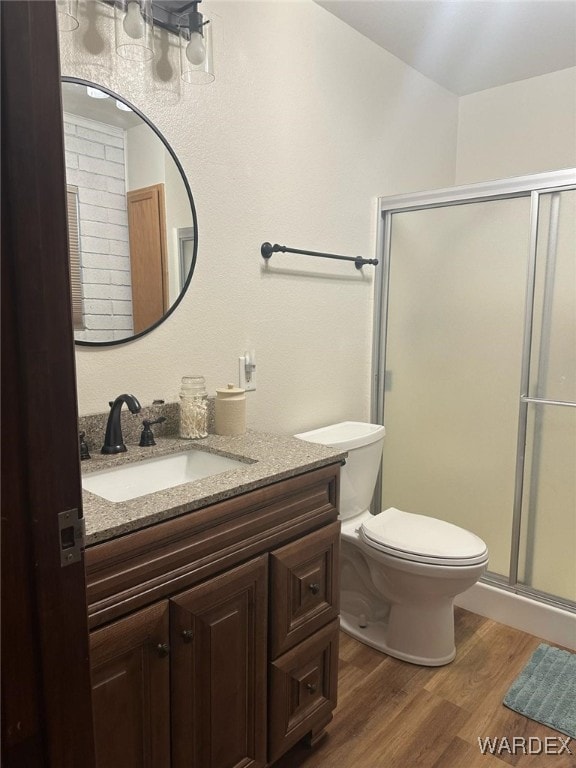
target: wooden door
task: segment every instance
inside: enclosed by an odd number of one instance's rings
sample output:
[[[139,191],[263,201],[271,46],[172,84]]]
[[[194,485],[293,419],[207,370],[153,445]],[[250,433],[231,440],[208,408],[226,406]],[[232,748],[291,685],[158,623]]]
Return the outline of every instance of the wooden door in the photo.
[[[168,601],[163,601],[91,633],[90,639],[96,760],[97,768],[168,768],[170,764],[170,727],[169,618]]]
[[[172,696],[172,768],[258,768],[266,764],[266,668],[267,554],[193,588],[171,600]]]
[[[74,347],[72,328],[66,218],[66,192],[55,2],[1,2],[2,146],[2,653],[2,765],[6,768],[90,768],[94,767],[85,583],[83,556],[62,568],[58,513],[82,508],[78,447]]]
[[[168,309],[168,284],[165,201],[163,183],[127,192],[131,269],[134,334],[142,332],[159,321]]]

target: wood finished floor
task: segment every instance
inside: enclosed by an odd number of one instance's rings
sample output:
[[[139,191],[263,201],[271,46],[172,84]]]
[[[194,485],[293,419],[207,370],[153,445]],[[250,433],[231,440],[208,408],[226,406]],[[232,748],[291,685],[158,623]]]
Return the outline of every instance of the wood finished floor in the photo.
[[[576,768],[576,740],[571,740],[569,746],[572,754],[511,755],[506,753],[497,756],[481,753],[477,738],[498,737],[528,737],[566,737],[556,731],[517,714],[502,705],[503,696],[542,640],[462,609],[455,609],[457,657],[452,664],[438,668],[417,667],[386,656],[341,633],[338,706],[333,720],[327,727],[327,735],[313,751],[299,744],[276,764],[275,768],[448,768]],[[555,742],[555,749],[560,750],[561,742]]]

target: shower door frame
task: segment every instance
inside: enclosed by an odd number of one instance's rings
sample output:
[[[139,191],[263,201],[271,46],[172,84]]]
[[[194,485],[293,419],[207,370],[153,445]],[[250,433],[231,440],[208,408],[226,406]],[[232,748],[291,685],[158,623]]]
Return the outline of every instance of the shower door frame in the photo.
[[[378,216],[376,254],[379,262],[376,268],[373,322],[371,406],[371,421],[384,424],[385,394],[386,350],[391,253],[391,216],[397,213],[522,197],[530,198],[529,249],[527,256],[527,272],[520,390],[518,398],[519,405],[516,461],[509,570],[508,578],[492,573],[485,574],[481,580],[496,587],[571,611],[576,613],[576,603],[549,594],[519,582],[518,575],[520,552],[526,442],[529,404],[535,404],[575,407],[576,403],[547,400],[530,397],[528,390],[532,344],[532,331],[537,249],[539,202],[540,195],[576,189],[576,168],[557,171],[396,196],[378,198]],[[371,508],[375,514],[381,510],[381,472]]]

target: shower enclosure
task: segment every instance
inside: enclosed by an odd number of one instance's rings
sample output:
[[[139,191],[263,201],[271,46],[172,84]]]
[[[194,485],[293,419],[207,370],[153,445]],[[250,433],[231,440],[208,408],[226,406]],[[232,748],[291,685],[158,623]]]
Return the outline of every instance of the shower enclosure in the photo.
[[[576,609],[576,169],[380,200],[379,248],[381,260],[375,303],[375,320],[372,419],[386,425],[381,495],[375,502],[377,510],[393,506],[446,520],[475,532],[485,540],[490,550],[489,583],[572,610]]]

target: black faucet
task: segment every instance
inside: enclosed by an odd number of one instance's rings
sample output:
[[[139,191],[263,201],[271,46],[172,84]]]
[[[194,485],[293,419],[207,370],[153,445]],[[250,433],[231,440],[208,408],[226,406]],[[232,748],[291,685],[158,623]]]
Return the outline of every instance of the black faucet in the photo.
[[[102,454],[115,454],[127,451],[123,441],[120,417],[120,411],[124,402],[132,413],[137,413],[141,410],[141,406],[137,399],[132,395],[126,394],[122,394],[109,403],[111,408],[107,424],[104,444],[101,450]]]

